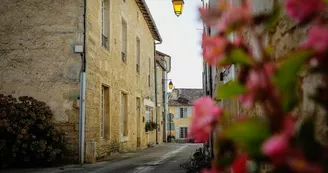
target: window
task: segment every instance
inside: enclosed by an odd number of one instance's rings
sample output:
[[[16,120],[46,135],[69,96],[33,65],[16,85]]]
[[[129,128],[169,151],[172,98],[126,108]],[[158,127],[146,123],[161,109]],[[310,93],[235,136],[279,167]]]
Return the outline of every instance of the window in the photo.
[[[149,69],[148,82],[148,86],[151,87],[151,60],[149,57]]]
[[[123,18],[122,20],[122,24],[121,39],[121,58],[123,62],[126,62],[127,58],[127,24],[125,20]]]
[[[101,137],[107,139],[109,139],[109,130],[110,132],[109,125],[110,127],[109,108],[110,104],[109,103],[109,88],[105,86],[102,86],[101,95],[101,126],[100,130],[101,132]]]
[[[101,37],[102,43],[102,47],[107,48],[108,50],[109,46],[109,0],[102,0],[101,3],[101,9],[102,25],[102,39]]]
[[[120,128],[121,136],[127,136],[128,134],[128,129],[127,125],[128,120],[127,103],[127,94],[123,93],[121,93],[121,110],[120,121],[121,119],[120,124]]]
[[[180,108],[180,118],[187,118],[187,108]]]
[[[140,40],[137,36],[136,41],[136,71],[139,72],[140,72]]]
[[[168,113],[167,120],[168,124],[167,125],[167,129],[170,130],[174,130],[175,129],[174,126],[174,120],[173,122],[174,115],[170,113],[169,115]]]
[[[180,127],[180,138],[187,138],[188,134],[188,127]]]
[[[153,122],[153,118],[152,109],[151,107],[146,106],[146,113],[145,111],[146,122],[151,122],[149,121]]]

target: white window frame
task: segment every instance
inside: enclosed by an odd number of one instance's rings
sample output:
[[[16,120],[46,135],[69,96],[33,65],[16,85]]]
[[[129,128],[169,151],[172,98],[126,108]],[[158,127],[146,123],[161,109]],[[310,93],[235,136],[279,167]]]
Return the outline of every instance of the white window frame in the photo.
[[[188,127],[179,127],[179,137],[180,139],[184,139],[188,138]]]
[[[105,90],[104,86],[102,86],[101,97],[101,130],[100,128],[101,132],[101,138],[102,138],[106,137],[104,136],[105,134],[105,125],[104,121],[105,113],[105,107],[104,109],[105,103]]]
[[[123,137],[127,137],[128,135],[128,131],[125,131],[125,129],[127,130],[128,128],[124,126],[128,124],[124,122],[128,120],[126,119],[128,115],[127,114],[128,112],[127,103],[128,105],[127,101],[128,103],[127,93],[123,92],[121,92],[121,97],[120,110],[121,108],[120,113],[120,136]],[[126,134],[126,135],[124,134],[125,132]]]
[[[187,116],[188,112],[188,108],[184,107],[180,107],[179,110],[179,118],[186,118],[187,118],[188,114]],[[181,109],[182,111],[182,117],[181,116]]]
[[[101,46],[109,50],[109,46],[110,28],[110,0],[105,0],[101,0]],[[107,6],[105,8],[105,3]],[[107,12],[106,9],[106,8],[107,8]],[[106,1],[106,3],[104,2]],[[107,18],[106,16],[107,14]],[[106,20],[108,21],[105,21]]]
[[[127,62],[127,53],[128,39],[127,37],[128,33],[127,28],[128,30],[127,26],[127,22],[122,16],[121,23],[121,59],[123,62]]]
[[[141,45],[140,38],[138,37],[136,37],[136,72],[140,73],[140,66],[141,68],[140,64],[141,52]]]

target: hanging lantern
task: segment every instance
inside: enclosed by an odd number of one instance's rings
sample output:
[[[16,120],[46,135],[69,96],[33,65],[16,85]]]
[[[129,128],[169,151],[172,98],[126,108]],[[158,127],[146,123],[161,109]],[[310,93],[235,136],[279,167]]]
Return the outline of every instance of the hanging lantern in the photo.
[[[173,84],[171,80],[169,83],[169,89],[173,89]]]
[[[184,2],[184,0],[172,0],[172,1],[174,12],[178,18],[181,14],[182,14]]]

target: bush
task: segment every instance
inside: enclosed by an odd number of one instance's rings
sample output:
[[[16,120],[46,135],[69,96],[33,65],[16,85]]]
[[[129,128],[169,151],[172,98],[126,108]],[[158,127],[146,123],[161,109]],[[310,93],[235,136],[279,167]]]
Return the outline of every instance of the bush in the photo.
[[[175,140],[175,136],[173,135],[168,135],[167,140],[169,142],[173,142],[171,141]]]
[[[59,159],[63,158],[63,154],[65,150],[66,142],[64,134],[57,131],[54,127],[52,120],[53,114],[48,106],[43,102],[38,101],[30,97],[25,96],[23,97],[19,97],[19,101],[10,95],[6,96],[0,94],[0,149],[1,167],[13,166],[17,167],[36,166],[45,166],[53,163]]]
[[[158,126],[158,124],[154,122],[150,121],[146,122],[145,126],[145,130],[146,132],[155,130]]]
[[[211,160],[209,154],[202,148],[198,148],[195,153],[194,152],[191,158],[190,156],[190,160],[186,163],[180,166],[187,171],[185,172],[187,173],[198,173],[203,169],[212,167],[211,166]]]

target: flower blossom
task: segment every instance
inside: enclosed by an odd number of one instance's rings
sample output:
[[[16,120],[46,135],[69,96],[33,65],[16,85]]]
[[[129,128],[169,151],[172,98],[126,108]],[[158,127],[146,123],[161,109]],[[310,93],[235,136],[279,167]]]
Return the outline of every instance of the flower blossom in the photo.
[[[224,31],[231,27],[236,26],[239,24],[245,24],[250,22],[252,17],[250,8],[248,4],[247,3],[240,6],[233,5],[229,5],[227,9],[224,12],[217,27],[218,30],[223,32]]]
[[[300,21],[304,20],[312,15],[316,12],[322,11],[324,8],[324,4],[323,0],[310,0],[312,1],[306,0],[286,0],[285,3],[285,7],[289,16],[298,21]]]
[[[292,115],[289,115],[284,119],[283,124],[283,130],[281,133],[273,135],[269,139],[265,141],[262,147],[262,153],[270,158],[275,165],[278,165],[286,161],[288,154],[289,153],[291,148],[290,147],[289,143],[290,139],[294,134],[295,130],[295,120],[290,116]]]
[[[260,98],[263,94],[264,93],[273,92],[273,88],[270,82],[270,77],[274,74],[275,68],[276,67],[272,64],[266,64],[260,69],[252,69],[249,73],[246,82],[246,87],[249,91],[247,93],[240,96],[240,100],[244,107],[250,109],[248,108],[252,108],[256,100],[256,99]]]
[[[313,50],[314,52],[314,56],[310,59],[309,64],[314,67],[319,65],[320,64],[322,65],[327,63],[328,59],[325,59],[327,50],[328,50],[328,27],[317,25],[315,26],[313,26],[309,31],[307,40],[301,45],[301,48]]]
[[[222,15],[225,9],[227,8],[228,4],[227,2],[223,1],[219,1],[215,7],[213,8],[207,8],[203,7],[199,8],[200,17],[203,22],[207,25],[210,26],[214,26],[218,24],[218,22]]]
[[[203,51],[203,57],[206,62],[210,65],[216,65],[220,59],[224,57],[224,53],[227,45],[228,45],[226,38],[218,36],[206,36],[204,33],[203,35],[202,43]]]
[[[301,47],[306,48],[312,49],[317,53],[321,54],[327,51],[328,47],[328,27],[322,26],[313,26],[309,31],[308,36],[308,38]]]
[[[234,161],[231,166],[231,168],[233,172],[234,173],[244,173],[248,172],[247,170],[247,166],[248,156],[247,154],[243,154],[239,156],[234,160]]]
[[[194,102],[193,112],[193,116],[192,121],[190,127],[189,135],[197,142],[205,142],[208,140],[210,133],[214,130],[215,124],[216,123],[223,112],[223,110],[216,106],[216,104],[214,100],[213,100],[209,97],[202,97]]]

